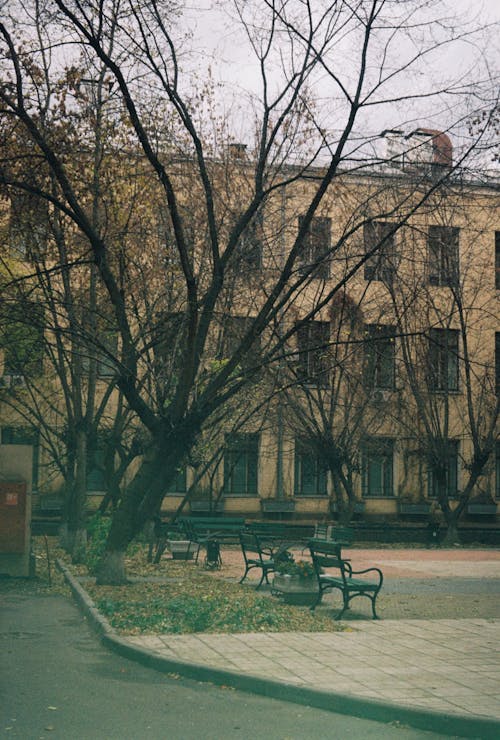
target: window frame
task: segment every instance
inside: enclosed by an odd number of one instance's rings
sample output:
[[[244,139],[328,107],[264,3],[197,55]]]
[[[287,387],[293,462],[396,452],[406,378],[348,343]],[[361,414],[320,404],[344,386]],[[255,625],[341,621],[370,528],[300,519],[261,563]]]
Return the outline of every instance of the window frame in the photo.
[[[331,247],[331,225],[332,221],[331,217],[323,216],[312,216],[310,223],[303,240],[299,258],[299,269],[301,273],[305,273],[314,265],[316,265],[311,273],[312,277],[326,280],[330,278],[330,262],[329,251]],[[298,229],[301,229],[305,216],[302,215],[298,217]]]
[[[395,443],[394,439],[389,437],[371,437],[365,439],[361,447],[362,459],[361,471],[362,485],[362,494],[363,498],[395,498],[394,482],[395,478],[394,473],[394,460]],[[383,485],[371,492],[373,486],[371,483],[372,477],[370,473],[372,462],[382,467],[377,477],[381,479]]]
[[[330,343],[330,321],[309,320],[296,327],[297,344],[297,360],[298,374],[302,382],[319,387],[324,387],[328,385],[329,368],[328,357],[328,350]],[[323,350],[322,355],[318,353]]]
[[[301,438],[296,438],[294,450],[294,495],[301,497],[324,497],[328,495],[327,482],[327,467],[322,461],[320,455],[312,450],[310,446]],[[306,492],[304,484],[304,463],[311,465],[313,484],[311,490]]]
[[[259,433],[237,433],[226,436],[226,444],[224,452],[223,469],[223,495],[228,496],[258,496],[259,484],[259,457],[260,437]],[[239,482],[236,486],[234,480],[236,473],[239,477],[243,472],[243,486]]]
[[[447,465],[447,490],[446,494],[448,498],[455,499],[459,494],[459,476],[460,474],[459,465],[460,445],[459,440],[448,440]],[[435,476],[431,465],[429,465],[427,480],[428,497],[432,499],[437,499]],[[450,487],[450,479],[454,485]]]
[[[429,284],[437,287],[443,287],[458,284],[460,271],[459,262],[459,252],[460,228],[451,226],[431,225],[428,228],[427,238],[428,260],[428,280]]]
[[[396,365],[395,327],[391,325],[373,324],[367,324],[366,329],[369,335],[365,345],[365,381],[366,387],[370,389],[395,390]],[[385,375],[390,376],[387,381],[382,380]],[[384,368],[385,363],[389,366]]]
[[[500,291],[500,231],[495,231],[495,289]]]
[[[457,393],[460,389],[459,331],[451,328],[431,328],[428,335],[428,383],[430,391],[438,393],[448,392]]]
[[[395,227],[395,222],[385,221],[373,220],[363,226],[363,233],[364,251],[365,257],[375,246],[379,245],[379,249],[364,262],[364,279],[368,281],[378,281],[383,282],[392,281],[396,270],[395,260],[396,258],[396,242],[395,233],[388,235]]]

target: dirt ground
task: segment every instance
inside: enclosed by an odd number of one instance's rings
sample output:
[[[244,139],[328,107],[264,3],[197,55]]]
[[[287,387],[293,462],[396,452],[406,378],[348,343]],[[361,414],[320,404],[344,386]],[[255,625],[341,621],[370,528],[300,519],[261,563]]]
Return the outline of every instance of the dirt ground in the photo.
[[[384,575],[384,584],[378,599],[380,617],[387,619],[413,619],[500,618],[500,550],[490,549],[414,549],[346,548],[343,554],[349,559],[354,570],[361,570],[372,567],[379,567]],[[216,578],[240,579],[244,571],[243,561],[240,549],[235,546],[222,546],[222,569],[213,572]],[[344,621],[370,617],[370,606],[368,600],[356,599],[352,604],[352,609],[342,617]],[[338,591],[326,596],[320,609],[333,613],[340,605],[340,595]],[[308,559],[307,551],[292,548],[295,559]],[[256,583],[258,579],[250,573],[247,581]],[[200,554],[200,567],[202,567],[203,554]],[[261,592],[266,593],[269,589],[263,588]]]

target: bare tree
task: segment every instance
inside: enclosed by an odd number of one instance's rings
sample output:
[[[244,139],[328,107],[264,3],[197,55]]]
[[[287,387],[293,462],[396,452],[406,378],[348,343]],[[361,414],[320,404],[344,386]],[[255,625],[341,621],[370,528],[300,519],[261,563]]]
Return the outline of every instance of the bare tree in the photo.
[[[490,461],[494,455],[495,441],[498,437],[499,400],[495,385],[494,331],[495,299],[492,280],[485,280],[494,250],[490,216],[495,193],[487,189],[474,194],[474,210],[464,207],[472,195],[467,186],[457,184],[435,199],[406,234],[407,255],[398,280],[391,284],[393,309],[400,345],[402,366],[399,381],[402,387],[399,414],[401,432],[424,471],[419,486],[426,486],[428,495],[437,501],[447,524],[446,542],[452,544],[459,539],[458,524],[472,496],[480,496],[491,484]]]
[[[239,29],[247,36],[260,82],[260,95],[253,103],[254,142],[246,158],[226,126],[206,88],[190,85],[187,39],[172,8],[153,1],[21,3],[0,25],[2,39],[0,101],[7,139],[18,128],[33,149],[26,161],[17,160],[18,178],[12,178],[12,165],[2,167],[0,182],[44,199],[68,217],[87,244],[119,334],[121,350],[117,386],[153,441],[115,514],[100,572],[101,582],[124,581],[123,553],[127,543],[155,513],[170,481],[196,440],[205,422],[247,385],[260,366],[279,359],[296,326],[278,337],[273,333],[264,353],[242,373],[242,359],[251,356],[257,338],[294,304],[305,319],[315,317],[380,248],[387,234],[352,261],[350,269],[318,284],[317,269],[343,252],[350,238],[362,231],[367,215],[355,210],[349,228],[309,259],[301,259],[312,221],[345,166],[359,172],[377,163],[377,156],[367,155],[368,132],[361,138],[360,129],[377,110],[409,107],[412,103],[469,91],[462,76],[456,86],[439,82],[413,88],[409,81],[444,46],[458,40],[453,24],[415,3],[396,4],[379,0],[356,3],[235,3]],[[104,69],[122,104],[117,115],[109,119],[110,127],[124,125],[127,136],[107,144],[125,183],[123,198],[129,198],[129,162],[140,161],[156,190],[168,230],[160,263],[146,241],[141,255],[131,254],[126,243],[117,248],[93,217],[86,190],[92,191],[92,170],[87,171],[85,152],[96,147],[96,134],[87,130],[66,145],[66,125],[78,106],[73,67],[66,59],[83,51],[97,67]],[[232,306],[237,315],[244,308],[251,321],[225,364],[210,366],[206,361],[212,350],[216,319],[228,306],[228,274],[235,272],[259,219],[269,240],[260,279],[243,284]],[[173,281],[178,287],[175,365],[160,404],[144,381],[155,326],[144,326],[145,316],[163,315],[167,304],[164,276]],[[388,212],[398,211],[397,231],[454,172],[448,165],[432,178],[422,174],[418,186],[398,193]],[[23,168],[42,162],[53,183],[51,190],[22,176]],[[325,91],[336,111],[333,126],[319,113],[318,90]],[[302,214],[295,230],[287,230],[287,218],[279,219],[280,206]],[[35,33],[24,34],[34,5],[42,13]],[[137,195],[148,219],[151,188]],[[145,293],[137,294],[137,274],[150,276]],[[197,214],[191,240],[185,212]],[[53,90],[63,94],[66,106],[54,105]],[[404,79],[405,93],[395,91],[398,76]],[[105,204],[105,190],[100,189],[96,202]],[[420,28],[418,42],[413,32],[415,22]],[[230,223],[226,217],[230,210],[237,216]],[[64,59],[56,49],[68,50]]]

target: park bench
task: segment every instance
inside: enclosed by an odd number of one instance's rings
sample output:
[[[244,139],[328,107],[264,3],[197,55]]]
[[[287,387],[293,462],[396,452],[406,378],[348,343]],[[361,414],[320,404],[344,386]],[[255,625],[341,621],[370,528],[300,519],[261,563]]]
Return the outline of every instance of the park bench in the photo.
[[[268,573],[275,571],[275,561],[270,550],[261,544],[259,538],[255,533],[248,531],[241,531],[239,535],[241,548],[245,565],[245,572],[239,582],[242,583],[251,569],[261,569],[261,578],[257,586],[257,590],[261,586],[264,580],[269,584]]]
[[[370,599],[372,607],[373,618],[377,620],[376,607],[376,599],[383,582],[383,575],[381,570],[375,567],[359,571],[354,571],[349,561],[343,559],[341,555],[341,544],[315,539],[310,542],[309,548],[319,586],[317,602],[311,607],[313,611],[321,601],[324,592],[331,589],[337,589],[341,591],[343,599],[343,608],[336,618],[338,620],[349,607],[350,601],[356,597],[363,596]],[[369,574],[375,574],[376,578],[369,580],[360,577]]]
[[[239,533],[245,526],[245,519],[240,517],[236,517],[216,516],[212,517],[205,516],[177,517],[175,523],[188,534],[197,538],[216,537],[220,540],[231,541],[237,542]]]
[[[330,540],[342,546],[348,546],[352,544],[354,537],[354,530],[350,527],[327,524],[315,524],[314,539],[325,540]]]
[[[274,551],[286,544],[290,547],[305,545],[314,533],[314,525],[300,525],[282,522],[270,522],[252,521],[247,523],[245,530],[256,535],[264,545]]]

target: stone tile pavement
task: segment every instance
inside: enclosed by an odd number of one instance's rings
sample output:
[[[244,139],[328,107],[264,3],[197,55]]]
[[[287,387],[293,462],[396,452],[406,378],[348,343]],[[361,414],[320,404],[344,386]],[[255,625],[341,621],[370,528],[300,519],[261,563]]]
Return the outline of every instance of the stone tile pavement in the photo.
[[[407,593],[417,592],[417,603],[425,603],[426,618],[420,618],[418,611],[406,619],[402,609],[393,609],[399,618],[389,618],[373,621],[354,613],[344,622],[350,631],[326,633],[275,633],[118,636],[98,611],[82,587],[65,567],[61,566],[77,600],[108,646],[128,657],[164,671],[349,714],[387,721],[400,722],[454,736],[500,739],[500,606],[498,596],[500,580],[500,550],[453,550],[443,551],[367,549],[352,551],[357,567],[379,564],[388,577],[384,585],[388,598],[404,604]],[[241,564],[237,551],[224,553],[224,568],[219,577],[241,577]],[[464,618],[450,618],[464,603],[477,601],[478,614],[462,610]],[[442,592],[449,595],[445,610],[439,596]]]
[[[212,634],[149,636],[132,636],[121,639],[126,643],[172,661],[190,662],[214,668],[318,690],[330,691],[444,713],[495,718],[500,720],[500,620],[469,619],[356,621],[349,632],[327,633],[268,633],[224,635]]]

